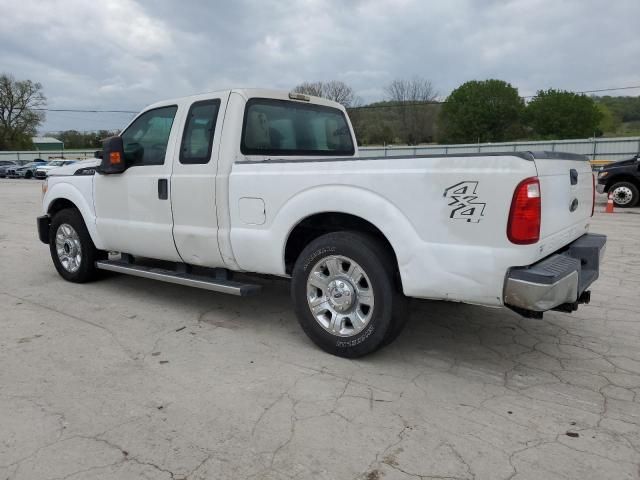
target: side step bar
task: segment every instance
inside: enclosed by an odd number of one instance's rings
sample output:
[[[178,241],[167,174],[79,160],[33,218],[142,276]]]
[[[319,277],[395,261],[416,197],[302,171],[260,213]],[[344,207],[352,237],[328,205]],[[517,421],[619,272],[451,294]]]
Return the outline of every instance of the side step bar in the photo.
[[[197,275],[159,268],[137,265],[122,261],[104,260],[96,261],[96,268],[151,279],[187,286],[194,287],[239,296],[251,296],[260,293],[261,289],[260,285],[242,283],[224,279],[218,279],[211,277],[201,275]]]

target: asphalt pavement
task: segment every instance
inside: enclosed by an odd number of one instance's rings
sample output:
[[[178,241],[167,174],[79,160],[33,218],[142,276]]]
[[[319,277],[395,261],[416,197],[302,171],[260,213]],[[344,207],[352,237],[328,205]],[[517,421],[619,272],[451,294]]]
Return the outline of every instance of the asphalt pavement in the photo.
[[[93,284],[68,284],[55,273],[47,247],[38,241],[34,222],[40,210],[40,182],[0,179],[0,480],[81,479],[386,479],[640,479],[640,211],[605,214],[601,196],[591,230],[610,236],[600,278],[593,287],[592,302],[573,314],[550,312],[542,320],[524,319],[507,310],[441,302],[414,302],[408,326],[396,342],[378,353],[359,360],[344,360],[320,351],[302,334],[290,305],[287,281],[263,280],[264,294],[253,298],[241,298],[120,275],[108,275]]]

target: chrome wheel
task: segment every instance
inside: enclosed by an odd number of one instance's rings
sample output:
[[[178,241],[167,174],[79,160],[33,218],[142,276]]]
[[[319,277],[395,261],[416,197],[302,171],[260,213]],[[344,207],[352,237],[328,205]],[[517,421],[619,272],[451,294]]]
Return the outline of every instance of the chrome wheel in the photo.
[[[63,268],[70,273],[74,273],[80,268],[82,257],[82,250],[79,236],[75,229],[71,226],[69,224],[63,223],[57,229],[55,240],[57,256]]]
[[[356,262],[346,256],[329,256],[316,263],[309,273],[307,284],[307,297],[308,305],[315,319],[322,328],[333,335],[344,337],[354,336],[363,330],[371,319],[374,307],[374,295],[371,283],[366,273]]]
[[[621,186],[614,189],[612,193],[613,198],[614,202],[620,205],[627,205],[632,201],[633,197],[633,193],[630,188],[625,186]]]

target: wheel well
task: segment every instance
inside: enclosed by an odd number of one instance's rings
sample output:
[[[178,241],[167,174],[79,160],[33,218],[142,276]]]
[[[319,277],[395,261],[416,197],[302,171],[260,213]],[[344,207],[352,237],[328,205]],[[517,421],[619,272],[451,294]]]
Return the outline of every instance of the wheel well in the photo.
[[[606,188],[607,192],[615,183],[626,182],[630,183],[634,185],[640,189],[640,182],[637,177],[631,175],[627,175],[623,174],[623,175],[616,176],[608,180]]]
[[[52,202],[49,206],[48,210],[48,214],[52,217],[58,212],[64,209],[71,208],[78,210],[77,206],[69,200],[62,198],[58,198]]]
[[[342,231],[353,231],[365,233],[377,239],[389,254],[391,255],[396,271],[398,270],[397,258],[391,245],[383,233],[374,225],[366,220],[354,215],[337,212],[327,212],[316,214],[306,218],[296,225],[289,235],[285,248],[285,264],[286,272],[290,274],[297,259],[301,252],[310,242],[327,233]]]

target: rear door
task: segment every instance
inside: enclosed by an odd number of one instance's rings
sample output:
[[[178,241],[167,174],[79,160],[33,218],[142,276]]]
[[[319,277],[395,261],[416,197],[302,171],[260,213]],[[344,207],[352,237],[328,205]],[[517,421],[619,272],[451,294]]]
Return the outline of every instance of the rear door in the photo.
[[[229,93],[196,101],[187,106],[188,111],[176,151],[171,182],[173,221],[173,236],[177,250],[183,261],[188,264],[212,267],[223,267],[224,263],[218,245],[218,222],[216,208],[216,176],[218,168],[218,155],[224,115]]]
[[[542,241],[554,237],[553,246],[559,248],[587,231],[592,211],[593,191],[593,177],[590,162],[580,157],[569,154],[563,159],[561,152],[558,158],[546,158],[542,155],[536,156],[535,163],[539,178],[542,203],[542,217],[540,237]]]

